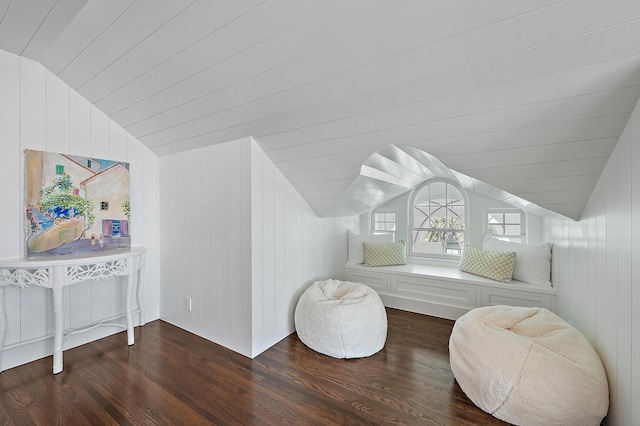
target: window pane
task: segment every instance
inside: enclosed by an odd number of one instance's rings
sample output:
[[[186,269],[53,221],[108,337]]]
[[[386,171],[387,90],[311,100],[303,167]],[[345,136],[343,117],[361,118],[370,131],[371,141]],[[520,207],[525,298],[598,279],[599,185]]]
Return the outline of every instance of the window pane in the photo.
[[[488,222],[491,223],[503,223],[503,213],[489,213],[488,216]]]
[[[519,213],[505,213],[505,223],[514,224],[521,224],[521,214]]]
[[[446,209],[442,207],[438,204],[432,204],[430,208],[430,223],[429,227],[441,227],[445,223],[446,215]]]
[[[451,208],[449,216],[450,216],[452,223],[456,226],[452,226],[455,228],[464,229],[464,220],[465,210],[464,205],[460,205]]]
[[[384,221],[385,215],[384,213],[375,213],[374,216],[374,220],[377,221]]]
[[[395,231],[396,229],[396,224],[394,223],[387,223],[386,226],[386,230],[389,231]]]
[[[459,229],[464,230],[464,219],[458,218],[459,217],[454,217],[448,222],[450,222],[449,227],[452,229]]]
[[[434,235],[429,235],[424,231],[413,231],[413,251],[417,253],[426,254],[443,254],[443,244],[436,238],[434,238]]]
[[[459,211],[464,211],[464,201],[462,200],[454,200],[450,199],[448,204],[450,209],[461,210]]]
[[[374,229],[377,230],[385,230],[385,226],[384,223],[375,223],[374,225]]]
[[[431,200],[445,200],[447,195],[447,184],[444,182],[435,182],[428,185],[430,192],[430,196]]]
[[[461,193],[458,189],[451,185],[447,185],[447,192],[448,198],[450,203],[459,204],[464,204],[464,198],[463,198]]]
[[[396,214],[394,213],[386,213],[385,216],[385,220],[388,222],[395,222],[396,220]]]
[[[519,225],[505,225],[505,234],[508,235],[521,235],[521,226]]]
[[[424,204],[428,204],[429,198],[429,185],[427,185],[420,189],[416,195],[414,199],[414,203],[415,205]]]
[[[424,227],[427,225],[425,225],[427,218],[428,209],[423,206],[415,206],[413,212],[415,213],[413,214],[414,220],[413,227]]]
[[[504,229],[502,225],[490,224],[488,228],[489,234],[496,235],[504,235]]]
[[[445,250],[446,254],[453,254],[460,255],[462,250],[462,243],[457,239],[455,235],[451,237],[453,238],[448,239],[445,245]]]
[[[464,232],[457,232],[452,236],[460,243],[460,247],[463,247],[464,245]]]

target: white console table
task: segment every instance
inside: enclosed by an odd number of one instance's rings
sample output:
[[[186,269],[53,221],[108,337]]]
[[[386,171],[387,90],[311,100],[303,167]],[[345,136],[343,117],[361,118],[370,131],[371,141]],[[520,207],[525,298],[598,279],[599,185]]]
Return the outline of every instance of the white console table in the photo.
[[[139,313],[139,325],[144,325],[142,292],[143,286],[142,271],[144,267],[144,255],[147,249],[140,247],[106,252],[96,255],[95,253],[69,256],[41,257],[25,259],[0,260],[0,372],[2,352],[7,331],[7,321],[4,303],[5,299],[4,290],[9,286],[24,288],[31,285],[52,289],[54,318],[55,320],[53,358],[53,374],[60,373],[63,369],[63,340],[72,334],[88,331],[116,318],[126,315],[126,327],[129,346],[134,344],[133,313]],[[95,281],[113,276],[126,276],[125,313],[91,325],[81,329],[64,330],[64,312],[63,287],[89,280]],[[137,279],[137,310],[132,309],[133,290]]]

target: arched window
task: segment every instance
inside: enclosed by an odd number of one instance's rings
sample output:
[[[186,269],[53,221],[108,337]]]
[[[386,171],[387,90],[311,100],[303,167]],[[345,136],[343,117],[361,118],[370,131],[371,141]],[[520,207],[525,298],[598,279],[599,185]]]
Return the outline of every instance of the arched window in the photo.
[[[466,196],[462,189],[448,181],[436,180],[430,180],[417,187],[410,198],[409,210],[410,214],[409,221],[411,242],[411,255],[429,257],[437,257],[453,255],[460,255],[464,244],[466,231]]]

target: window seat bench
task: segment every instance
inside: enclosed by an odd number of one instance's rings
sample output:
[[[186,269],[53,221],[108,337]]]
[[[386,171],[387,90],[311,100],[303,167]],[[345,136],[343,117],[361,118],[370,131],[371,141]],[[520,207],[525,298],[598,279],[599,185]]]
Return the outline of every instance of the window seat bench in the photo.
[[[473,308],[492,305],[539,306],[555,312],[556,304],[556,289],[534,285],[514,280],[509,283],[502,283],[471,274],[459,271],[456,266],[440,266],[416,264],[410,264],[398,266],[368,267],[361,264],[346,264],[345,268],[346,280],[367,284],[378,292],[385,306],[433,316],[455,320]]]

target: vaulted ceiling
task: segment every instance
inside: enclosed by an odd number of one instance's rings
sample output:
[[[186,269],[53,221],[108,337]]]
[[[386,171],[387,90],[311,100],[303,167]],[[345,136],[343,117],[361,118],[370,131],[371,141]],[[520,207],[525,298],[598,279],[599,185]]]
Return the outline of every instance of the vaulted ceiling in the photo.
[[[450,168],[568,217],[578,218],[640,94],[640,0],[209,0],[0,0],[0,49],[37,60],[160,156],[252,135],[318,214],[326,214],[360,173],[360,167],[371,154],[388,145],[411,145],[437,157]]]

